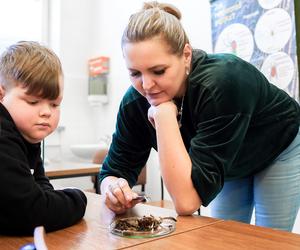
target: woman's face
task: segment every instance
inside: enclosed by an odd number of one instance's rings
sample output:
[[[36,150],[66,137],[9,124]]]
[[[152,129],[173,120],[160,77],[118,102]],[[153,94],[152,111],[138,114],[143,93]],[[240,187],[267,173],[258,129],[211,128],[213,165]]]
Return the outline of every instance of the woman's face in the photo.
[[[145,97],[151,105],[156,106],[160,104],[171,100],[175,97],[180,97],[184,94],[186,86],[185,85],[187,74],[186,76],[186,71],[190,69],[190,64],[192,52],[191,46],[188,44],[185,45],[184,51],[182,56],[175,55],[170,53],[164,41],[158,37],[156,37],[145,41],[125,44],[123,48],[123,53],[133,86],[137,91]]]

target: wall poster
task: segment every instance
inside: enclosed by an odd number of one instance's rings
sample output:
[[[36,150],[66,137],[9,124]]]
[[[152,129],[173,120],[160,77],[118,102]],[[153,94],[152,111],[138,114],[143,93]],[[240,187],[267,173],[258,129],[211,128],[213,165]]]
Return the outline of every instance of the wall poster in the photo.
[[[296,41],[295,9],[294,0],[211,0],[212,34],[213,49],[214,53],[222,53],[220,52],[232,53],[251,63],[261,70],[269,81],[285,91],[291,96],[299,101],[299,80]]]

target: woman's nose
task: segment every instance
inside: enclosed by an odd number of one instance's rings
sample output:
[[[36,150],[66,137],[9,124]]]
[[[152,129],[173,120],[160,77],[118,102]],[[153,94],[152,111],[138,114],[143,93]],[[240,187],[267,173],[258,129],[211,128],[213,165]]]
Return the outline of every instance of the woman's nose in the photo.
[[[144,75],[143,74],[142,81],[142,85],[144,90],[150,90],[155,84],[153,80],[151,79],[152,78]]]

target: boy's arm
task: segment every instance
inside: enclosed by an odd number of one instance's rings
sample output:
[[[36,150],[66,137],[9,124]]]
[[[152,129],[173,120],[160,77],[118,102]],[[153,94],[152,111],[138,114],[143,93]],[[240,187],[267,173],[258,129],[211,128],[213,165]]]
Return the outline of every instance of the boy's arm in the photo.
[[[36,183],[40,185],[40,187],[44,190],[49,190],[54,189],[52,185],[49,181],[48,177],[45,176],[45,172],[41,157],[37,161],[37,163],[33,173]]]
[[[15,161],[12,161],[8,164],[6,164],[5,171],[0,176],[1,189],[0,194],[1,201],[0,212],[0,232],[11,234],[32,234],[33,230],[36,226],[44,226],[47,232],[64,228],[72,225],[76,223],[84,216],[87,200],[83,192],[77,189],[55,190],[44,184],[41,185],[36,182],[28,167]],[[5,176],[9,176],[9,178],[5,178]]]
[[[28,158],[28,151],[26,151],[26,147],[21,139],[17,137],[11,138],[1,135],[0,136],[0,194],[1,203],[0,208],[0,233],[11,234],[32,234],[35,227],[43,225],[47,231],[52,231],[64,228],[72,225],[79,221],[84,216],[87,200],[83,192],[77,189],[54,190],[49,182],[43,173],[42,165],[38,165],[42,168],[36,168],[34,174],[31,174]],[[30,154],[34,153],[31,150]]]

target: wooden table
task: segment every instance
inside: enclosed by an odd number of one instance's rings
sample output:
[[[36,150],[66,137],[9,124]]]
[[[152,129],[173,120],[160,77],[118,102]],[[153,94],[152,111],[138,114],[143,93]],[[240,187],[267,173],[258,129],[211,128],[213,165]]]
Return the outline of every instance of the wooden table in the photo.
[[[225,221],[208,217],[196,216],[177,216],[176,231],[163,237],[143,239],[130,239],[117,236],[110,233],[108,229],[111,222],[114,218],[114,214],[104,206],[102,196],[91,193],[86,193],[88,200],[88,205],[84,219],[77,224],[68,228],[54,232],[46,234],[45,240],[49,250],[56,249],[71,250],[87,249],[91,250],[96,249],[179,249],[285,249],[300,249],[300,235],[269,229],[231,221]],[[144,215],[165,216],[176,216],[175,210],[144,204],[139,204],[134,208],[128,212],[123,216],[140,216]],[[0,243],[1,249],[18,249],[23,245],[34,241],[32,237],[14,237],[0,236]],[[158,202],[153,204],[160,205]]]
[[[45,240],[49,250],[56,249],[68,250],[87,249],[91,250],[96,249],[120,249],[130,247],[159,239],[159,238],[136,239],[124,238],[111,234],[108,229],[111,222],[115,216],[103,203],[103,197],[100,195],[86,192],[88,200],[88,204],[84,219],[77,224],[68,228],[54,232],[45,234]],[[194,229],[203,227],[218,222],[219,220],[207,217],[201,217],[194,220],[194,217],[190,216],[186,217],[179,217],[176,226],[176,230],[173,234],[182,233]],[[124,215],[125,217],[134,216],[152,215],[155,216],[177,216],[174,210],[143,204],[138,204]],[[14,237],[0,236],[0,249],[19,249],[22,245],[33,242],[33,237]]]
[[[98,175],[101,168],[101,164],[97,164],[86,162],[69,162],[63,161],[61,162],[52,162],[46,165],[45,168],[45,174],[47,175],[49,179],[56,179],[69,178],[76,177],[91,176],[95,176],[95,181],[96,193],[100,193],[99,186],[99,179]]]
[[[144,244],[130,247],[130,249],[140,250],[141,249],[165,249],[167,245],[168,249],[187,249],[191,250],[202,249],[207,249],[211,250],[220,249],[228,249],[232,250],[243,249],[256,249],[289,250],[300,250],[300,235],[251,225],[232,221],[220,221],[220,222],[212,224],[208,226],[186,231],[187,232],[177,234]]]

